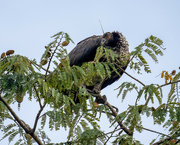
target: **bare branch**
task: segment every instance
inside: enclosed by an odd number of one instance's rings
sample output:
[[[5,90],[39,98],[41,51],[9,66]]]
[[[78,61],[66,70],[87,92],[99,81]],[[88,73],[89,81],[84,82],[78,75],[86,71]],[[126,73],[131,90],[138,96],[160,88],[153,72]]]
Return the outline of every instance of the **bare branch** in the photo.
[[[138,82],[142,85],[145,86],[145,84],[140,81],[129,74],[123,69],[120,67],[118,68],[120,69],[127,75],[133,79]]]
[[[46,103],[44,103],[44,104],[40,109],[36,117],[33,129],[31,130],[34,132],[35,132],[39,118],[40,115],[46,105]]]
[[[159,134],[165,136],[170,137],[170,136],[156,131],[149,129],[139,126],[137,126],[145,130]]]
[[[174,81],[172,82],[166,83],[156,88],[158,89],[168,85],[180,82],[180,80],[176,80],[178,81]]]
[[[168,137],[166,138],[154,143],[153,145],[159,145],[166,141],[172,140],[171,139],[171,137]]]

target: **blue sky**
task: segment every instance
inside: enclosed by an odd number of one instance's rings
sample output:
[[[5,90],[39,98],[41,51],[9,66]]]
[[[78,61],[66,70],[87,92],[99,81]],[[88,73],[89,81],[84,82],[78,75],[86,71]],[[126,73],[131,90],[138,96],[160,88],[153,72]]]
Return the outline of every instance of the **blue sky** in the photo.
[[[67,32],[76,44],[70,44],[67,48],[68,52],[81,40],[92,35],[101,35],[102,31],[99,22],[100,19],[105,32],[110,31],[118,31],[123,33],[129,42],[130,50],[131,50],[151,35],[154,35],[160,38],[164,41],[164,47],[167,47],[163,57],[159,57],[159,63],[157,64],[150,60],[150,65],[152,70],[152,74],[137,75],[131,70],[127,69],[127,72],[141,80],[146,84],[155,83],[164,83],[162,79],[155,77],[163,70],[171,71],[175,68],[178,72],[179,62],[179,58],[180,50],[179,52],[180,32],[180,1],[176,0],[171,1],[167,0],[114,0],[110,1],[104,0],[93,0],[89,1],[79,0],[74,1],[72,0],[39,0],[37,1],[33,0],[29,1],[25,0],[0,0],[0,53],[1,53],[10,49],[14,49],[16,54],[24,55],[31,59],[37,59],[38,62],[44,50],[44,46],[53,40],[49,37],[60,31]],[[114,105],[119,106],[121,102],[121,98],[116,99],[117,91],[112,90],[121,84],[121,81],[133,81],[128,76],[124,75],[119,81],[102,91],[102,93],[107,94],[108,101]],[[157,137],[157,134],[151,133],[144,131],[142,135],[136,134],[134,135],[145,144],[153,138]],[[121,110],[129,104],[133,103],[133,97],[129,96],[119,108]],[[25,114],[30,111],[27,105],[22,105]],[[149,120],[145,118],[146,122],[144,127],[153,128],[153,126],[150,126]],[[18,113],[25,121],[28,116],[18,112]],[[108,130],[108,126],[102,125],[103,130]],[[62,133],[52,135],[62,136]],[[12,107],[17,108],[17,103]],[[155,130],[159,131],[156,125]],[[57,137],[52,138],[56,141]],[[142,139],[144,135],[146,139]],[[7,143],[7,139],[3,142]],[[147,139],[147,134],[150,139]],[[32,120],[28,122],[31,124]]]

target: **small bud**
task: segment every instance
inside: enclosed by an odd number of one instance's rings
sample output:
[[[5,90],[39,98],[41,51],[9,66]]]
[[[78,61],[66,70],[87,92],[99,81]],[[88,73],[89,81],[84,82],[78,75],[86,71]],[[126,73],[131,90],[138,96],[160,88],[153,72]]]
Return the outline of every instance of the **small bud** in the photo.
[[[151,107],[151,110],[154,112],[156,109],[153,107]]]
[[[177,74],[176,73],[176,70],[174,70],[170,73],[173,75]]]
[[[47,59],[43,59],[41,62],[42,65],[46,65],[47,63]]]
[[[14,50],[8,50],[6,53],[6,55],[9,55],[14,54]]]
[[[15,99],[18,103],[21,103],[23,100],[24,96],[23,96],[19,94],[18,93]]]
[[[69,43],[67,41],[63,41],[62,44],[62,46],[67,46]]]
[[[4,58],[5,57],[5,53],[2,53],[1,56],[1,58]]]

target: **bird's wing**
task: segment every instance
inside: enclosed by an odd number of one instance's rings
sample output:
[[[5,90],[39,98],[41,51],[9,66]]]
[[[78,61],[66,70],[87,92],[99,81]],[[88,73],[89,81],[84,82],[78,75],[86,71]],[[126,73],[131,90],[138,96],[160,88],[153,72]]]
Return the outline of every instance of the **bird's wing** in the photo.
[[[70,64],[71,66],[74,65],[82,65],[83,62],[93,61],[96,53],[96,49],[99,47],[101,42],[102,36],[93,36],[89,37],[79,42],[75,48],[69,53]]]

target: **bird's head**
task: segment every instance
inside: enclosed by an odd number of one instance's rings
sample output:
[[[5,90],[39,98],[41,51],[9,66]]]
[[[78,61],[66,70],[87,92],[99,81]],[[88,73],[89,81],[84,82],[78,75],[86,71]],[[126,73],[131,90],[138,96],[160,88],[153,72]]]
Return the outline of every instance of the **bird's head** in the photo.
[[[115,47],[119,38],[119,36],[117,32],[115,32],[109,33],[111,32],[107,32],[102,36],[101,45],[106,46],[108,46]]]

